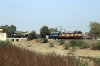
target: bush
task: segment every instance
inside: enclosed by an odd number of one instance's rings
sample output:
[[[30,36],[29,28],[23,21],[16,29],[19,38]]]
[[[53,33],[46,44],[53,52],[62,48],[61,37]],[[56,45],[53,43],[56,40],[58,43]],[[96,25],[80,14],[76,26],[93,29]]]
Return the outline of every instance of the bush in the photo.
[[[77,41],[75,40],[71,40],[69,43],[71,47],[76,46],[77,46]]]
[[[78,41],[77,42],[77,46],[81,47],[79,48],[82,49],[89,48],[89,45],[85,42],[80,40]]]
[[[80,47],[80,49],[89,48],[89,46],[90,45],[86,44],[87,43],[81,40],[72,40],[69,42],[71,47]]]
[[[65,44],[63,45],[64,49],[69,49],[69,44]]]
[[[91,49],[96,50],[100,50],[100,42],[98,42],[94,43],[92,46],[91,44]]]
[[[0,46],[5,47],[7,47],[10,43],[10,41],[1,41],[0,39]]]
[[[83,41],[80,40],[76,42],[78,43],[75,45],[80,46],[82,46],[80,45],[87,44]]]
[[[47,43],[48,41],[48,39],[47,38],[43,38],[43,43]]]
[[[59,45],[63,45],[65,42],[65,40],[64,39],[60,39],[59,43],[61,44]]]
[[[90,48],[89,47],[89,45],[87,44],[82,44],[81,46],[80,44],[80,49]]]
[[[54,43],[52,42],[50,42],[49,45],[50,47],[54,47]]]

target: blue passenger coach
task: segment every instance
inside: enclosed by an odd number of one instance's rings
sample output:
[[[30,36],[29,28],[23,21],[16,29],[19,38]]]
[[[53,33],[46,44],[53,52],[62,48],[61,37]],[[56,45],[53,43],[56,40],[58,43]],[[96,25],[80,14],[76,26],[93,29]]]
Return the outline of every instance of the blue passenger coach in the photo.
[[[53,32],[49,35],[49,39],[53,38],[54,39],[59,39],[60,32]]]

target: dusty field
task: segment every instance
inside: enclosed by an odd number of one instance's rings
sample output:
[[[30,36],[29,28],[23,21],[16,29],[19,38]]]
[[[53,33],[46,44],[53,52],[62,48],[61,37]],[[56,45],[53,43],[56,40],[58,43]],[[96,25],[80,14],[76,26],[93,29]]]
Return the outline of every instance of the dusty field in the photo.
[[[45,54],[46,53],[54,52],[61,55],[66,55],[71,51],[71,47],[69,50],[65,50],[63,46],[61,45],[59,45],[58,40],[51,40],[50,38],[49,42],[54,42],[54,47],[50,47],[49,44],[50,43],[41,43],[39,39],[37,40],[28,41],[18,42],[15,43],[15,41],[13,44],[19,47],[27,49],[31,51],[33,51],[40,52]],[[100,51],[96,50],[84,49],[80,49],[78,48],[74,51],[76,52],[72,52],[77,56],[83,56],[96,57],[100,57]],[[88,44],[91,44],[96,42],[97,41],[85,40]],[[66,40],[66,44],[68,41],[69,40]]]

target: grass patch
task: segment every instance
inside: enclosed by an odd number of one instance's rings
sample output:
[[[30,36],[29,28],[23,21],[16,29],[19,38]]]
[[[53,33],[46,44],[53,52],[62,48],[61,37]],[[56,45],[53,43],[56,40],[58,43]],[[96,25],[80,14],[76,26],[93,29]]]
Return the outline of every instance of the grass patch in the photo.
[[[64,49],[69,49],[69,44],[65,44],[63,45]]]
[[[54,43],[52,42],[50,42],[49,45],[50,47],[54,47]]]
[[[65,39],[60,39],[59,42],[60,46],[61,45],[65,44]]]
[[[9,46],[10,42],[11,41],[1,41],[0,39],[0,45],[1,47],[5,47]]]

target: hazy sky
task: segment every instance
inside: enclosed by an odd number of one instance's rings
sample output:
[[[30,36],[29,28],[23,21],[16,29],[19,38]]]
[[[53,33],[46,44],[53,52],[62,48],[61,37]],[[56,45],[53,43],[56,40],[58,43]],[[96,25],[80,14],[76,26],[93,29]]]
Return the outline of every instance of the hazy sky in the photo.
[[[0,0],[0,25],[10,25],[12,24],[16,26],[18,31],[29,31],[36,30],[37,33],[39,33],[41,27],[45,25],[49,27],[49,28],[53,27],[51,28],[56,28],[56,26],[59,30],[61,25],[64,28],[62,29],[66,29],[66,31],[82,30],[80,31],[85,32],[89,31],[89,22],[93,21],[100,22],[100,0]]]

